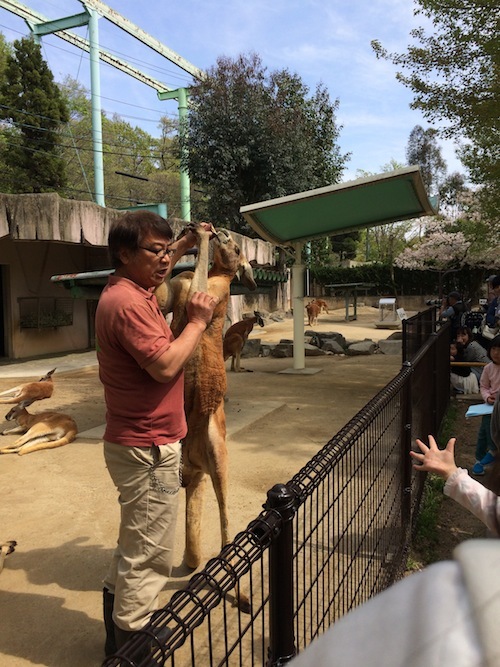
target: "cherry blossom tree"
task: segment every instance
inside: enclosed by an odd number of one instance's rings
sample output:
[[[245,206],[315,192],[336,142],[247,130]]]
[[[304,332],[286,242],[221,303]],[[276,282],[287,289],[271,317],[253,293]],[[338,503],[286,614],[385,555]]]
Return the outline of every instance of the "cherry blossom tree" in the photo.
[[[407,247],[395,259],[395,265],[404,269],[436,271],[439,275],[439,298],[443,296],[443,281],[445,276],[450,273],[459,270],[469,263],[469,259],[472,242],[463,231],[457,229],[456,223],[448,220],[429,218],[425,223],[423,236]]]

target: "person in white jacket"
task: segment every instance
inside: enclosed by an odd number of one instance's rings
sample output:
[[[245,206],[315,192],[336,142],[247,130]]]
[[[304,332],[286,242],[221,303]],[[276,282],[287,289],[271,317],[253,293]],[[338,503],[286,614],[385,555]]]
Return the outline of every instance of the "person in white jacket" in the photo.
[[[344,616],[289,663],[292,667],[437,667],[498,667],[500,663],[500,634],[497,627],[500,614],[500,541],[495,539],[467,540],[454,550],[454,560],[436,563],[398,582]],[[468,509],[485,524],[493,535],[499,536],[500,497],[469,476],[467,470],[457,467],[454,456],[455,438],[450,439],[445,449],[439,449],[433,436],[429,436],[429,444],[416,440],[420,451],[411,452],[415,470],[437,473],[447,481],[443,492]],[[493,421],[498,429],[491,432],[500,434],[500,429],[495,419],[499,419],[500,407],[497,400]]]

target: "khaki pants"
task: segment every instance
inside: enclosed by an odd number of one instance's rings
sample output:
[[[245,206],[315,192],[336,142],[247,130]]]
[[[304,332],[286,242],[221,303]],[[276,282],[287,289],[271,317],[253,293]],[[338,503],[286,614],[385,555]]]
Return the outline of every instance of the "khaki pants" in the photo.
[[[123,446],[104,441],[104,456],[109,473],[118,490],[121,509],[121,518],[118,541],[104,585],[115,595],[113,618],[117,626],[123,630],[134,631],[143,627],[157,608],[159,594],[171,574],[179,491],[179,474],[181,454],[180,442],[147,448]]]

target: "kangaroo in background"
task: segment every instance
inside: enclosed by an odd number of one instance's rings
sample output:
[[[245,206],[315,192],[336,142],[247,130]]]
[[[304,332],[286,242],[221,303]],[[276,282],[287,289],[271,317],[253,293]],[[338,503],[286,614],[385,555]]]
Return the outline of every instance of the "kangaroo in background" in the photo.
[[[320,314],[324,312],[324,313],[329,314],[328,305],[325,300],[319,299],[315,299],[314,302],[320,306]]]
[[[0,454],[16,453],[22,455],[39,450],[59,447],[72,442],[76,437],[78,431],[76,422],[68,415],[52,411],[47,411],[31,415],[25,408],[31,404],[31,399],[20,403],[12,408],[4,418],[8,421],[15,421],[17,426],[2,431],[2,435],[17,433],[25,433],[9,445],[0,448]]]
[[[308,318],[308,323],[310,327],[317,323],[318,317],[321,311],[321,307],[315,300],[306,305],[306,309]]]
[[[261,315],[258,311],[254,311],[254,317],[246,318],[237,322],[228,328],[225,334],[223,342],[223,346],[224,362],[231,356],[231,371],[240,372],[244,370],[240,365],[241,353],[249,335],[253,329],[255,324],[264,327],[264,321]]]
[[[37,382],[32,382],[20,385],[4,391],[0,393],[0,404],[18,404],[22,402],[27,406],[36,401],[51,397],[54,389],[52,375],[56,370],[55,368],[50,371]]]

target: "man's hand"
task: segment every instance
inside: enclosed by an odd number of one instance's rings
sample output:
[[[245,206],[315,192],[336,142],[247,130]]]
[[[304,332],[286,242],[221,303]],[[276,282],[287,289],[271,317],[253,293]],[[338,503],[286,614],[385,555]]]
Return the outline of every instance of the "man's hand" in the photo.
[[[206,328],[210,323],[212,319],[214,311],[219,302],[219,299],[203,292],[195,292],[190,300],[186,305],[186,309],[189,322],[202,322]]]
[[[198,242],[198,238],[196,232],[194,230],[195,224],[191,224],[187,225],[182,236],[178,240],[176,243],[182,244],[183,249],[188,249],[196,246]],[[197,224],[206,232],[210,232],[210,239],[214,236],[216,232],[214,226],[210,223],[206,222],[202,222]]]
[[[457,469],[454,458],[454,449],[456,438],[451,438],[448,442],[446,447],[443,451],[439,449],[433,436],[429,434],[429,446],[419,439],[415,440],[421,451],[421,452],[410,451],[410,455],[415,462],[413,466],[415,470],[435,473],[444,479],[448,479]]]

